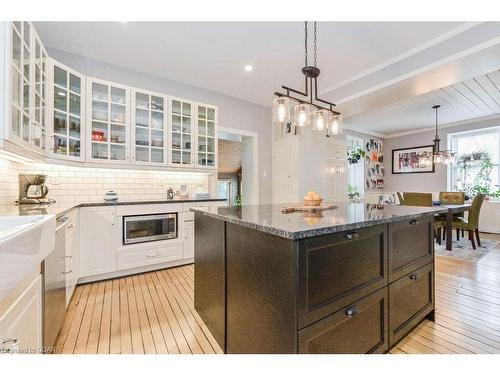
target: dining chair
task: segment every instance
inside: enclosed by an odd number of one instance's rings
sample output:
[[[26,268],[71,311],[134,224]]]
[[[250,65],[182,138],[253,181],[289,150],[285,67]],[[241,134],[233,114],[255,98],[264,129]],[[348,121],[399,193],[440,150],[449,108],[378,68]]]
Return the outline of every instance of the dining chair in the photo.
[[[441,204],[464,204],[465,202],[465,193],[463,192],[451,192],[441,191],[443,192],[439,192],[439,200]],[[462,212],[460,213],[454,214],[454,217],[464,217],[464,213]],[[460,239],[460,229],[456,229],[457,241]],[[464,236],[464,230],[462,228],[461,232],[463,238]],[[444,236],[444,231],[443,234]]]
[[[397,195],[399,202],[400,205],[404,205],[404,200],[403,196],[401,192],[397,192]]]
[[[469,239],[471,242],[473,249],[477,249],[476,248],[475,238],[477,241],[477,245],[481,246],[479,234],[479,228],[478,228],[480,212],[485,196],[485,194],[477,194],[472,202],[467,219],[463,218],[455,218],[452,223],[453,228],[459,230],[463,229],[468,231],[469,235]]]
[[[403,196],[404,205],[409,206],[420,206],[431,207],[433,206],[432,201],[432,193],[425,193],[409,192],[405,192],[404,191]]]

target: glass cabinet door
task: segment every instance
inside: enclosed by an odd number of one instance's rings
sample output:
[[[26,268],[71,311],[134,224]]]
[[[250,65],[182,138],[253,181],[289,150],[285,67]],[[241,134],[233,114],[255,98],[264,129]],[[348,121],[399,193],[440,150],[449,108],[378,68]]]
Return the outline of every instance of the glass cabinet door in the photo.
[[[32,115],[31,140],[32,145],[42,150],[46,150],[46,141],[47,127],[46,123],[47,99],[47,66],[46,62],[47,58],[47,54],[39,38],[35,37],[34,41],[35,45],[34,56],[34,103]]]
[[[11,91],[11,135],[27,142],[30,142],[31,106],[31,37],[31,28],[29,22],[12,22],[12,49],[11,70],[12,74]]]
[[[197,105],[197,149],[196,153],[197,157],[196,164],[201,167],[214,168],[216,165],[216,147],[217,139],[216,116],[216,109],[213,107],[201,105]]]
[[[94,161],[113,161],[122,162],[129,159],[127,148],[128,129],[129,123],[127,106],[128,100],[128,90],[124,87],[104,82],[90,80],[89,85],[90,94],[89,97],[89,118],[88,122],[90,141],[90,158]]]
[[[139,163],[156,163],[160,164],[165,162],[165,156],[166,108],[167,102],[164,96],[151,94],[147,92],[136,91],[133,95],[133,124],[134,124],[132,136],[134,141],[133,150],[133,161]]]
[[[66,157],[79,159],[83,157],[81,150],[82,133],[81,128],[82,120],[83,76],[58,63],[54,63],[53,68],[53,118],[53,141],[52,152],[57,155]]]
[[[193,164],[192,156],[193,146],[192,148],[193,137],[192,104],[189,102],[183,101],[179,99],[171,99],[171,135],[170,133],[171,164],[176,165],[184,165],[188,166]]]

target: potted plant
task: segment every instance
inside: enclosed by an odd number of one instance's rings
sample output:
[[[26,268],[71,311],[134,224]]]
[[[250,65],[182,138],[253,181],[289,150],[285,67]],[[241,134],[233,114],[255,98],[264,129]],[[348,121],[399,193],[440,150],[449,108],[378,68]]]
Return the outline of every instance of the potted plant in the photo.
[[[363,149],[359,148],[358,149],[352,150],[347,153],[347,159],[350,165],[357,164],[361,158],[363,158],[366,154],[366,153]]]

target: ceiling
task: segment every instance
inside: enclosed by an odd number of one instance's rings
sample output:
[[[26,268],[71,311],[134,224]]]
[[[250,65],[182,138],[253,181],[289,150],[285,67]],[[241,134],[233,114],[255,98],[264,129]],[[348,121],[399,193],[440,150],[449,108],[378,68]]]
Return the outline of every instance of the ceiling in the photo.
[[[61,22],[36,22],[36,28],[46,46],[97,59],[102,61],[185,83],[267,106],[272,102],[272,94],[284,84],[302,89],[303,77],[300,70],[304,64],[304,27],[303,22]],[[459,22],[318,22],[318,65],[322,72],[320,79],[320,90],[324,91],[337,86],[370,69],[400,56],[464,25]],[[251,64],[255,69],[249,73],[244,71],[245,64]]]
[[[347,125],[352,129],[389,137],[396,133],[432,126],[434,122],[432,105],[441,104],[440,123],[445,124],[500,113],[499,81],[500,57],[500,22],[318,22],[318,66],[322,71],[319,81],[319,92],[321,97],[338,103]],[[300,71],[304,63],[303,22],[37,22],[35,26],[46,46],[206,89],[265,106],[271,106],[274,92],[284,85],[302,89],[303,77]],[[253,71],[247,73],[243,67],[248,64],[253,65]]]
[[[347,125],[357,128],[371,128],[370,124],[377,124],[376,130],[384,135],[389,136],[412,129],[429,127],[435,125],[435,113],[431,106],[440,104],[439,115],[439,124],[447,124],[477,118],[500,114],[500,70],[492,72],[420,95],[376,108],[362,114],[350,117],[346,121]]]

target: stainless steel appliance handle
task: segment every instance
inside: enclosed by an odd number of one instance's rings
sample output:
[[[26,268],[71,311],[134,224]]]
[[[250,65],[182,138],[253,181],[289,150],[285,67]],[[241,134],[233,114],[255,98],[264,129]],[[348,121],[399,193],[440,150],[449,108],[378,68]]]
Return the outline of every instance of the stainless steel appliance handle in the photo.
[[[64,228],[71,222],[71,218],[66,216],[64,216],[56,220],[56,233]]]
[[[157,214],[149,215],[128,216],[124,216],[125,222],[143,221],[150,220],[152,220],[169,219],[177,217],[175,213],[171,213],[169,214],[161,214],[155,215]]]

